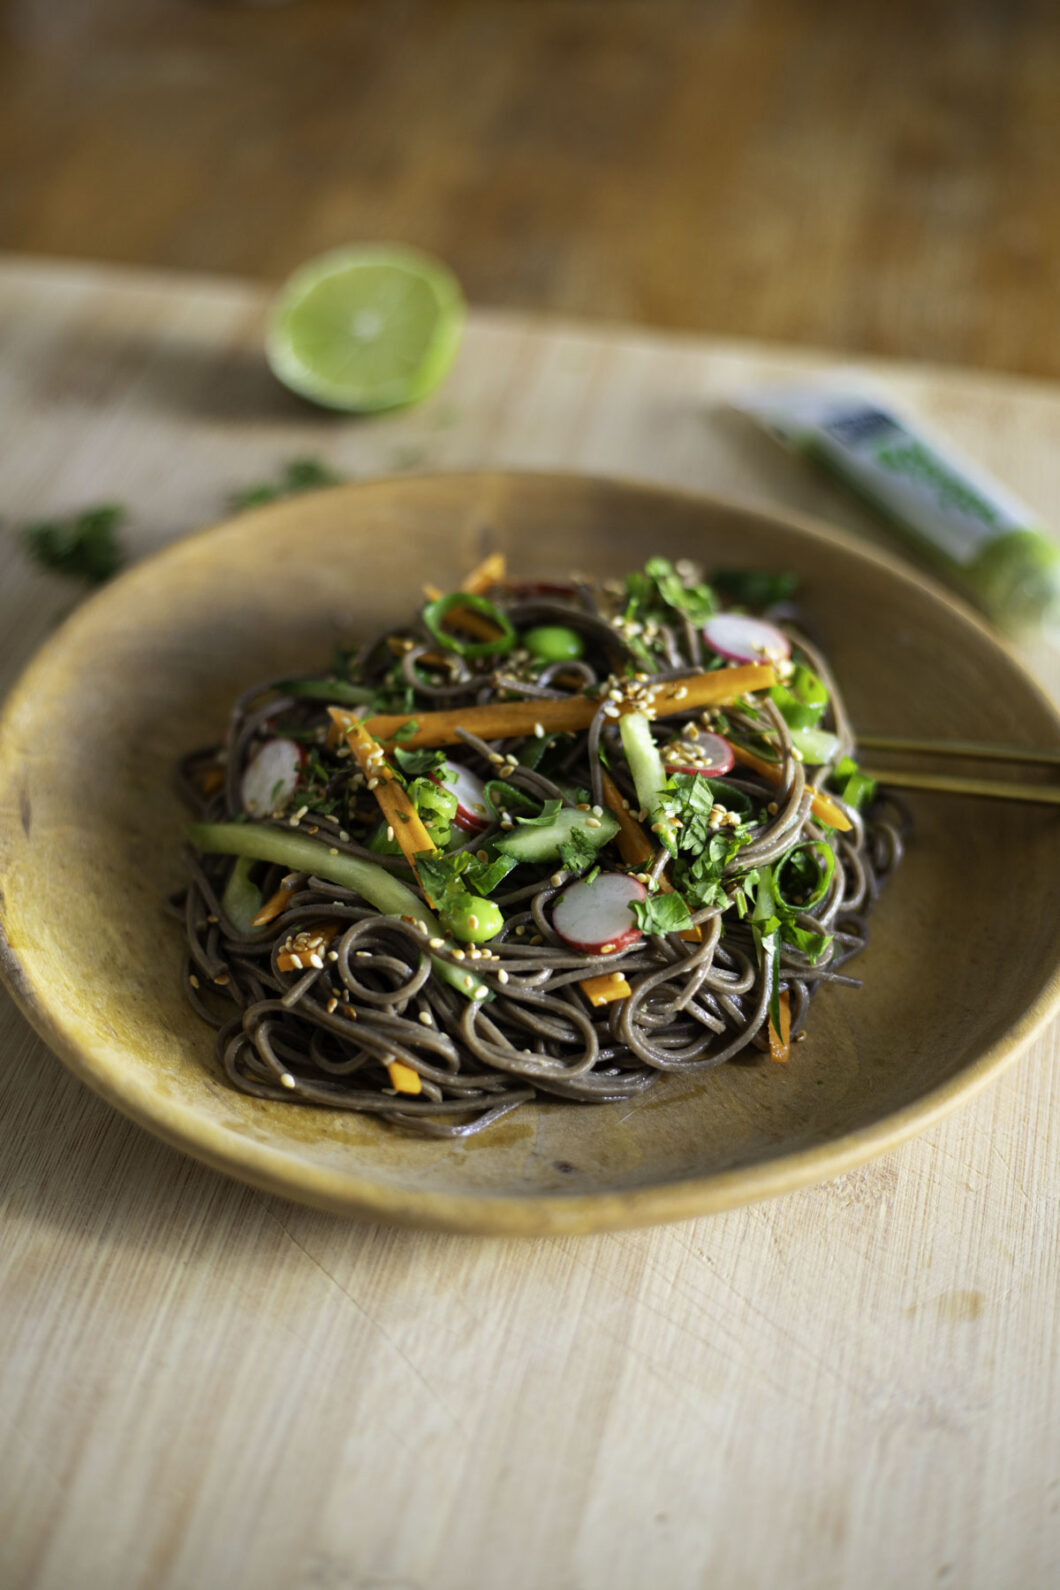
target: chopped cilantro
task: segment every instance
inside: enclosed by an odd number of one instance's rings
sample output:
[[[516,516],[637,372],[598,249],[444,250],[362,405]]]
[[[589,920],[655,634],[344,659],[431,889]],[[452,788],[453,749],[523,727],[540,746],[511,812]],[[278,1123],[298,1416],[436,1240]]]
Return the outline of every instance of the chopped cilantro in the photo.
[[[229,501],[233,510],[240,511],[320,488],[341,483],[344,477],[319,460],[311,458],[302,458],[289,461],[275,480],[256,483],[231,494]]]
[[[125,516],[125,510],[117,505],[102,505],[61,520],[39,521],[26,525],[21,532],[25,551],[42,567],[67,576],[86,580],[94,585],[105,583],[119,571],[126,560],[116,533]]]
[[[710,585],[682,577],[670,560],[662,557],[648,559],[643,571],[626,576],[626,589],[635,613],[628,616],[642,616],[665,608],[685,614],[694,623],[701,622],[717,611],[718,604]]]
[[[643,900],[632,903],[630,907],[638,926],[646,934],[661,934],[684,931],[693,925],[687,904],[679,893],[656,893]]]

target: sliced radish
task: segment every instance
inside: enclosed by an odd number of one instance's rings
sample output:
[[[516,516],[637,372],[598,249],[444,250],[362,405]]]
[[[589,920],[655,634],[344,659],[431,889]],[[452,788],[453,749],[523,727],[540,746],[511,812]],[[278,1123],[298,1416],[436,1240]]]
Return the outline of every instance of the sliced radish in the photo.
[[[730,771],[734,765],[734,757],[731,745],[722,735],[701,732],[697,741],[681,740],[672,743],[664,749],[664,762],[668,773],[703,774],[710,776],[720,776]]]
[[[607,954],[626,949],[644,937],[630,913],[630,904],[646,899],[647,889],[633,877],[625,873],[609,872],[599,874],[591,883],[581,879],[567,887],[560,896],[553,911],[552,924],[557,935],[572,949],[585,954]]]
[[[431,773],[430,778],[438,785],[455,793],[457,800],[457,809],[454,821],[457,826],[471,834],[483,831],[489,824],[489,815],[486,803],[484,783],[479,777],[461,764],[448,761],[447,766],[452,776],[446,780],[439,774]]]
[[[790,644],[781,630],[767,621],[735,613],[719,613],[708,618],[702,626],[702,633],[708,644],[720,655],[735,663],[750,663],[776,661],[788,658],[790,654]]]
[[[266,816],[275,811],[283,810],[297,789],[305,759],[304,749],[291,739],[277,738],[266,742],[254,753],[243,774],[241,785],[241,796],[244,809],[250,816]]]

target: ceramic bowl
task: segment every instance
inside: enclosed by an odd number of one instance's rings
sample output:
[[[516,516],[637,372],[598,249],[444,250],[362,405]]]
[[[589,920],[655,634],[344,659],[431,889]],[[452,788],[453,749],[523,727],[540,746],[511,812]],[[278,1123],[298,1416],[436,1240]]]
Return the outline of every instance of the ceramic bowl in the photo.
[[[790,1064],[734,1064],[699,1078],[665,1079],[642,1101],[614,1107],[547,1104],[523,1108],[482,1136],[451,1143],[414,1139],[363,1116],[249,1099],[228,1087],[214,1058],[213,1035],[186,1006],[180,986],[181,933],[159,904],[183,880],[182,812],[172,775],[179,753],[219,736],[231,697],[257,679],[325,663],[334,645],[408,616],[426,580],[446,588],[488,549],[503,548],[515,573],[618,575],[653,553],[798,573],[803,604],[824,642],[857,724],[870,731],[1060,745],[1057,714],[1018,665],[965,609],[896,561],[815,524],[657,488],[557,475],[484,474],[378,480],[281,502],[180,542],[122,577],[80,608],[34,660],[7,702],[0,740],[0,864],[4,974],[30,1020],[77,1076],[153,1133],[250,1184],[340,1213],[471,1232],[584,1231],[689,1217],[832,1177],[895,1145],[980,1088],[1017,1054],[1060,1002],[1060,929],[1052,893],[1060,868],[1060,828],[1055,813],[961,798],[914,799],[915,836],[873,919],[871,944],[855,967],[865,986],[824,990]]]

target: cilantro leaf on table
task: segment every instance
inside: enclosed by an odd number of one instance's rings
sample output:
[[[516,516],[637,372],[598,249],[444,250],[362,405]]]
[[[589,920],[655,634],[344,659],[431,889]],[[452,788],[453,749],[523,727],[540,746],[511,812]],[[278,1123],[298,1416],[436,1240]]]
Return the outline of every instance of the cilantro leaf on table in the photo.
[[[342,483],[344,477],[322,461],[312,458],[299,458],[290,461],[285,465],[277,479],[253,484],[230,493],[229,506],[237,512],[324,487]]]
[[[126,560],[116,531],[126,518],[124,507],[108,504],[85,510],[66,519],[33,522],[23,527],[21,534],[26,553],[43,567],[66,576],[83,579],[94,585],[102,584],[119,572]]]

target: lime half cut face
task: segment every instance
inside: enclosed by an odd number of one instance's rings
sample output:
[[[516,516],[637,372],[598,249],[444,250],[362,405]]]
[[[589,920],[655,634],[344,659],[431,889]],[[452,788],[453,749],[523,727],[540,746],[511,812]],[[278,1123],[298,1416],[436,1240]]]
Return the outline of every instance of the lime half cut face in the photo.
[[[271,308],[265,352],[274,375],[289,388],[324,406],[355,412],[373,412],[414,402],[434,389],[450,367],[461,337],[466,307],[458,281],[445,265],[415,251],[381,244],[338,249],[302,266],[285,284]]]

